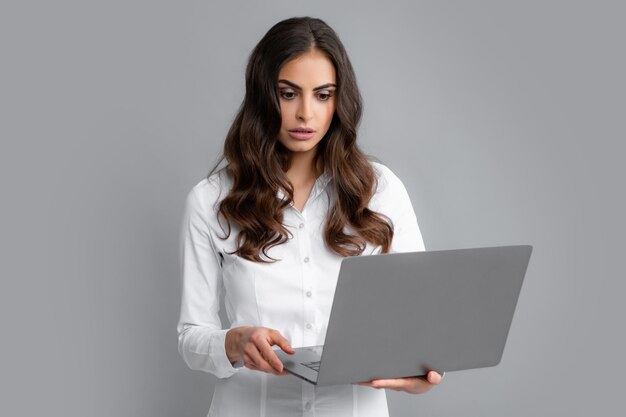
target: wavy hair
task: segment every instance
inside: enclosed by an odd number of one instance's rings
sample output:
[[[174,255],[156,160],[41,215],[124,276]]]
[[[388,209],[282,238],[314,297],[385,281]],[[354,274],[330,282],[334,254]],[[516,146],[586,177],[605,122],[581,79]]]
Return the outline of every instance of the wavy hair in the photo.
[[[316,158],[320,158],[333,179],[335,199],[327,215],[324,228],[324,239],[329,249],[341,256],[361,255],[367,242],[382,246],[382,253],[388,252],[393,238],[393,228],[390,218],[367,208],[375,190],[377,179],[375,172],[367,157],[356,145],[357,130],[362,114],[362,98],[358,88],[354,71],[344,47],[334,30],[320,19],[309,17],[294,17],[278,22],[268,31],[251,52],[245,74],[246,93],[226,137],[222,156],[206,177],[210,177],[223,160],[227,160],[226,170],[233,180],[232,188],[219,204],[218,216],[223,216],[228,226],[225,239],[231,235],[231,221],[240,226],[235,253],[242,258],[257,262],[276,261],[267,254],[268,250],[287,241],[290,233],[283,224],[283,211],[293,200],[294,190],[285,173],[289,167],[289,152],[278,140],[281,123],[281,115],[277,83],[279,71],[284,63],[314,49],[321,51],[334,64],[337,80],[336,109],[327,133],[318,144]],[[286,199],[278,200],[277,194],[281,189]],[[356,234],[346,233],[345,226],[350,227]],[[268,260],[262,259],[261,252]]]

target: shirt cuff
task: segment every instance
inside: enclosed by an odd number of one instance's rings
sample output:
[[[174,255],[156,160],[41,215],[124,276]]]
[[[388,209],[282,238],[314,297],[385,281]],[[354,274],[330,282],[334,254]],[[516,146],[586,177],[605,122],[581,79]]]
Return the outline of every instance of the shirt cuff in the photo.
[[[237,372],[239,367],[233,366],[226,353],[225,340],[226,342],[226,333],[231,329],[221,329],[214,332],[211,337],[210,350],[216,370],[217,377],[225,378],[230,376]]]

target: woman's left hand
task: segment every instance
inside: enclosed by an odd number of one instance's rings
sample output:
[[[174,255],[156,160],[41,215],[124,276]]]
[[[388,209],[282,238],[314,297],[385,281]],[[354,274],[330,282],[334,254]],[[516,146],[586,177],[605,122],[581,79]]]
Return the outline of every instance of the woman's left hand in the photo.
[[[442,375],[434,371],[429,371],[426,376],[397,378],[393,379],[379,379],[366,382],[358,382],[353,384],[367,386],[380,389],[384,388],[415,394],[421,394],[426,392],[441,382]]]

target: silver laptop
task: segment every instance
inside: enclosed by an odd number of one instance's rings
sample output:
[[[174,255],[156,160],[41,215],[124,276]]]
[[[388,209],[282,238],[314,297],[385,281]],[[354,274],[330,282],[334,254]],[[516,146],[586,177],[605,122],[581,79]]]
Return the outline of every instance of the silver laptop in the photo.
[[[382,378],[391,378],[424,375],[430,370],[444,372],[494,366],[500,362],[517,302],[532,250],[530,245],[507,246],[412,252],[348,257],[342,260],[324,345],[298,348],[295,354],[289,355],[279,349],[275,350],[286,371],[319,386],[350,383]]]

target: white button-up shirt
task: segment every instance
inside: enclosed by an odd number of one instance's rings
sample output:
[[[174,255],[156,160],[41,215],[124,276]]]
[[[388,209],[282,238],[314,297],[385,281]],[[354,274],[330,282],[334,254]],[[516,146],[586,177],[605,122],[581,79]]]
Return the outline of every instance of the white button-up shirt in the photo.
[[[386,417],[388,412],[385,390],[351,384],[317,387],[292,375],[278,376],[231,364],[225,352],[225,335],[228,329],[223,329],[218,313],[222,295],[231,328],[242,326],[259,326],[277,329],[295,347],[323,345],[342,257],[327,249],[323,236],[324,221],[329,206],[334,200],[332,178],[326,172],[317,179],[301,212],[292,205],[285,210],[283,223],[292,235],[288,241],[269,250],[268,255],[280,261],[269,264],[255,263],[231,254],[236,248],[236,237],[240,229],[233,223],[230,238],[221,240],[225,233],[216,219],[217,204],[230,190],[232,182],[223,168],[192,188],[187,197],[181,232],[182,299],[178,326],[178,349],[186,364],[192,369],[212,373],[218,377],[208,416],[319,416]],[[368,208],[390,217],[395,228],[390,252],[423,251],[425,247],[409,196],[402,182],[388,167],[376,162],[371,162],[378,176],[377,188]],[[380,253],[381,247],[367,244],[363,255]],[[284,194],[279,192],[277,198],[283,198]]]

